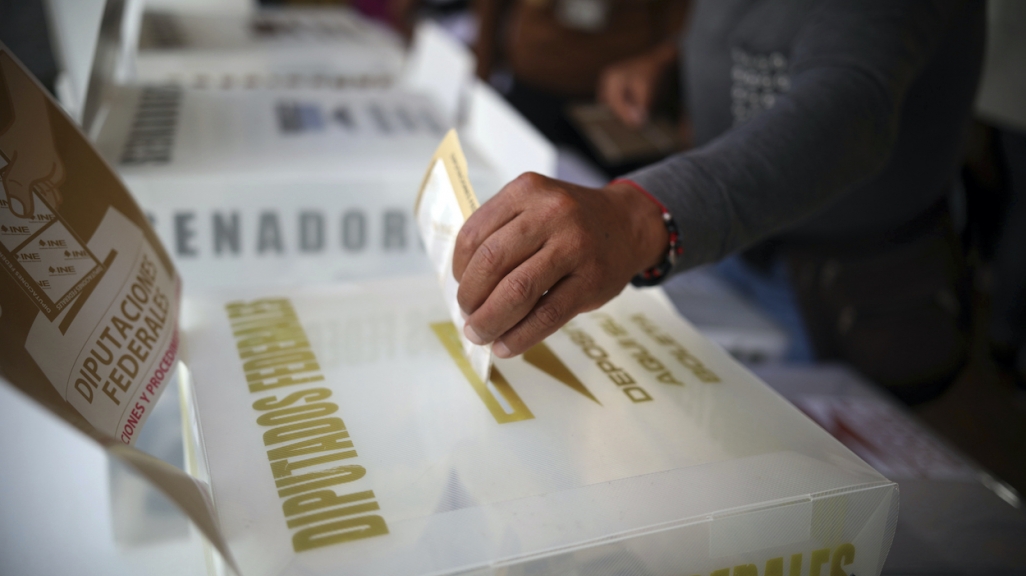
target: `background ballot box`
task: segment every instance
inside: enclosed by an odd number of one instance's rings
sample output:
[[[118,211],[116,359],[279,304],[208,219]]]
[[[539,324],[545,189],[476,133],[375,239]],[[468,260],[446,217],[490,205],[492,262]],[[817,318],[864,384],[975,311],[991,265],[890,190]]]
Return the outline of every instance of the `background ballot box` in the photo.
[[[408,277],[365,283],[273,291],[233,291],[224,299],[187,299],[182,318],[190,370],[191,467],[208,482],[223,532],[243,574],[554,574],[879,574],[891,542],[898,508],[897,488],[676,315],[662,292],[629,289],[599,310],[582,315],[521,357],[496,361],[487,383],[477,379],[464,358],[435,277]]]
[[[489,86],[473,79],[473,56],[434,24],[420,27],[401,79],[392,88],[213,90],[117,84],[99,54],[116,50],[118,29],[100,38],[95,76],[107,79],[86,105],[85,123],[99,151],[117,169],[175,259],[187,291],[219,286],[294,283],[408,274],[429,271],[411,215],[412,196],[422,181],[424,166],[444,132],[456,125],[466,146],[471,183],[484,201],[525,170],[555,175],[555,149]]]
[[[138,48],[132,81],[149,84],[172,83],[200,88],[313,87],[334,88],[365,84],[388,85],[396,80],[402,69],[404,50],[401,38],[388,28],[361,16],[354,10],[347,8],[296,7],[261,9],[254,8],[247,13],[189,13],[155,9],[142,12],[138,28]]]
[[[80,118],[96,63],[121,84],[172,85],[200,88],[240,90],[267,88],[314,88],[331,90],[359,86],[388,86],[399,80],[406,54],[399,35],[345,7],[281,7],[261,10],[252,2],[225,2],[199,0],[190,6],[181,1],[163,2],[131,0],[44,0],[52,29],[56,60],[61,70],[56,89],[62,103],[75,118]],[[99,62],[94,59],[98,42],[101,47]]]

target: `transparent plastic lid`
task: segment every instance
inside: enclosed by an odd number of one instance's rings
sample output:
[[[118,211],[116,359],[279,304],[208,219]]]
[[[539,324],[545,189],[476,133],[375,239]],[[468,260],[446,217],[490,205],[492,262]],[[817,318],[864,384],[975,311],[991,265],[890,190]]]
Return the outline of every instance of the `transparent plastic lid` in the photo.
[[[625,574],[706,573],[751,563],[757,574],[779,574],[797,561],[803,574],[878,573],[890,541],[897,509],[896,488],[675,314],[661,293],[629,289],[597,311],[584,314],[519,358],[496,360],[490,379],[482,383],[466,363],[435,278],[422,277],[231,298],[187,301],[183,314],[202,442],[221,528],[244,575],[343,573],[428,574],[517,568],[514,573],[564,572]]]

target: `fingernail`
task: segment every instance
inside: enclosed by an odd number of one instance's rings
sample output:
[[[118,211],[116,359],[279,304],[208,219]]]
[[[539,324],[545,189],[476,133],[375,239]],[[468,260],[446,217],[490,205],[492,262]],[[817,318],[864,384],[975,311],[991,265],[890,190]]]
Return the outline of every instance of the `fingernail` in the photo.
[[[22,202],[16,197],[11,196],[8,198],[10,209],[16,216],[23,217],[24,213],[24,206]]]
[[[482,345],[486,343],[473,329],[468,323],[464,327],[464,333],[468,340],[477,345]]]
[[[510,357],[511,355],[509,348],[501,341],[498,341],[493,344],[492,350],[496,357],[505,359]]]

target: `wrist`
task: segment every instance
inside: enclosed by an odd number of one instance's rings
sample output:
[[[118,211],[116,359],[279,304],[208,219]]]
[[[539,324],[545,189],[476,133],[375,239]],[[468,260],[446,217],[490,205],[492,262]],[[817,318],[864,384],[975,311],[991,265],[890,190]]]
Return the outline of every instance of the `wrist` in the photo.
[[[632,275],[657,266],[666,258],[669,241],[669,234],[663,220],[664,206],[641,187],[631,181],[620,179],[609,184],[604,188],[617,200],[619,212],[624,215],[630,238],[636,265]]]

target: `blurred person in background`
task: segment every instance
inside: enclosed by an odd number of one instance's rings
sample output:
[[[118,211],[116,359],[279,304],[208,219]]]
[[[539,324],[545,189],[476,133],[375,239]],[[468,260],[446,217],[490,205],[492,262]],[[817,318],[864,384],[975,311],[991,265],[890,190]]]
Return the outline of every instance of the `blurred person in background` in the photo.
[[[997,203],[998,221],[991,231],[994,242],[992,258],[991,311],[988,334],[994,358],[1001,369],[1012,376],[1019,387],[1026,389],[1026,2],[1014,0],[990,0],[988,7],[988,37],[986,62],[976,105],[978,117],[991,128],[988,135],[997,159],[1000,184],[1004,191]]]
[[[787,326],[796,345],[792,359],[844,360],[909,403],[923,402],[945,390],[968,359],[967,287],[964,260],[948,206],[958,173],[982,61],[985,32],[984,3],[972,1],[826,0],[815,2],[760,0],[708,0],[697,2],[679,52],[686,107],[692,119],[696,148],[635,172],[598,190],[528,174],[511,183],[470,218],[459,236],[453,271],[460,284],[458,299],[468,319],[464,331],[475,343],[493,342],[498,357],[519,354],[583,311],[594,309],[618,294],[628,282],[653,285],[676,273],[735,254],[725,265]],[[636,120],[627,90],[605,96],[628,123]]]
[[[473,5],[479,24],[475,48],[478,76],[487,81],[498,71],[507,68],[512,78],[506,94],[507,99],[550,140],[557,144],[569,145],[595,158],[567,117],[567,105],[573,102],[603,100],[609,103],[630,103],[622,107],[629,126],[640,127],[648,118],[648,114],[659,95],[674,84],[668,74],[677,60],[676,40],[684,26],[690,0],[474,0]],[[623,97],[606,98],[614,92]]]
[[[22,62],[49,91],[53,93],[58,71],[52,48],[45,9],[42,0],[0,0],[0,40],[9,47]]]

